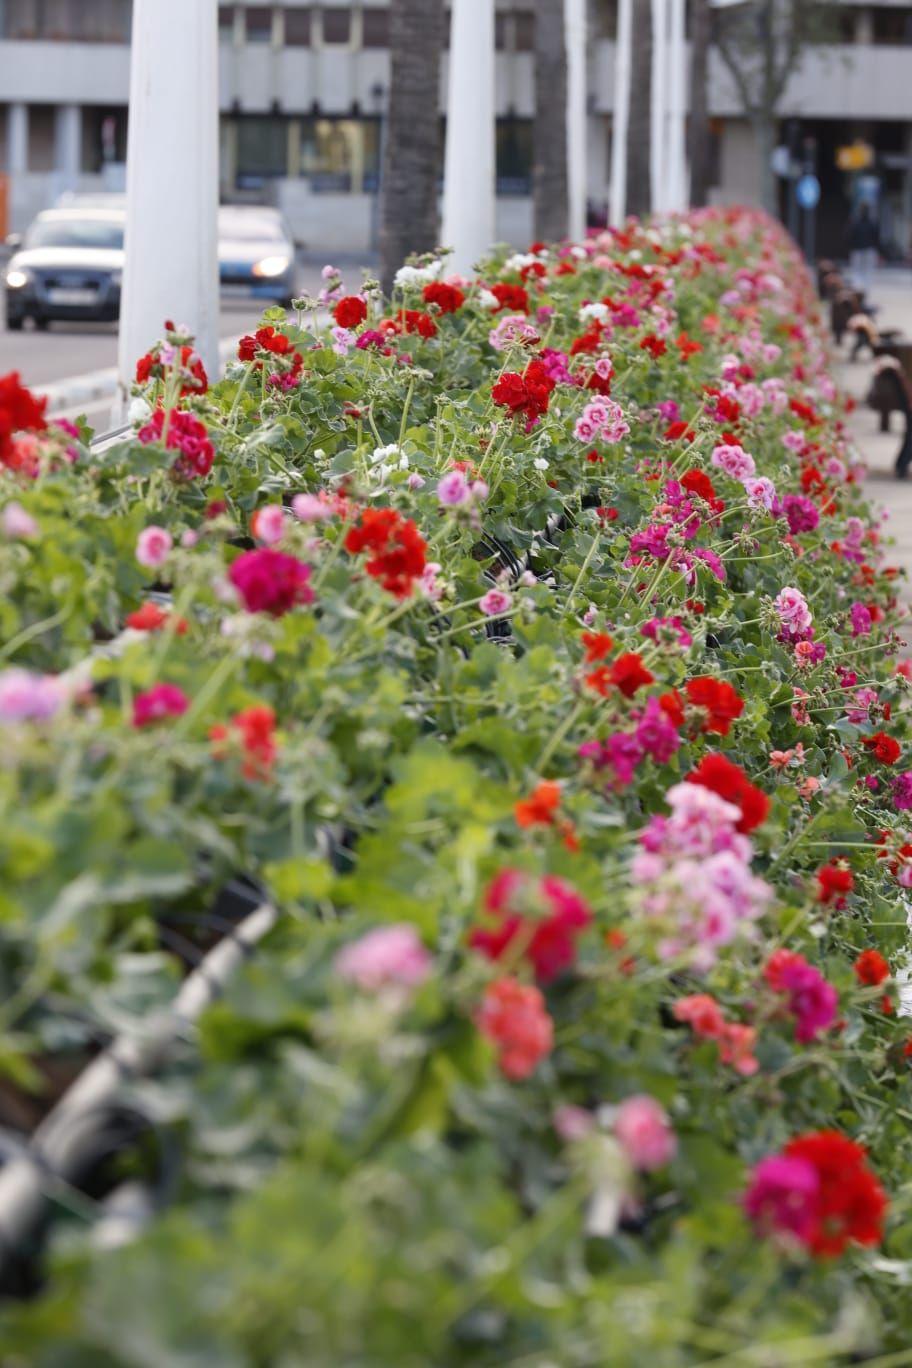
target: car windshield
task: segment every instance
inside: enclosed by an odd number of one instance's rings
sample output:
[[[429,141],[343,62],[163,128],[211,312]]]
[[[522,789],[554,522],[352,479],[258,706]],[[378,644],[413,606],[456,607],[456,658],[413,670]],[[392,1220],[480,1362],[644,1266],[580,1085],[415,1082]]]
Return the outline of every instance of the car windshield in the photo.
[[[219,233],[220,237],[242,242],[257,243],[269,242],[284,243],[286,239],[280,224],[273,220],[253,217],[249,219],[245,217],[233,215],[221,215],[219,221]]]
[[[124,227],[122,223],[111,219],[79,218],[40,219],[33,224],[26,237],[26,247],[31,248],[54,247],[105,250],[122,250],[124,242]]]

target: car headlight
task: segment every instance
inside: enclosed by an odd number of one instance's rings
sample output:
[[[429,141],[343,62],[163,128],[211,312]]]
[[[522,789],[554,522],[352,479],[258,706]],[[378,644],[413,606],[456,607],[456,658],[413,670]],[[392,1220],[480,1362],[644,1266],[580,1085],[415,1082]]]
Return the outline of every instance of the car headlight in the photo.
[[[29,282],[30,278],[27,272],[17,269],[13,269],[8,271],[5,278],[7,287],[14,290],[26,286]]]
[[[288,268],[290,261],[288,257],[276,255],[265,258],[254,264],[252,268],[252,275],[259,277],[273,278],[283,274]]]

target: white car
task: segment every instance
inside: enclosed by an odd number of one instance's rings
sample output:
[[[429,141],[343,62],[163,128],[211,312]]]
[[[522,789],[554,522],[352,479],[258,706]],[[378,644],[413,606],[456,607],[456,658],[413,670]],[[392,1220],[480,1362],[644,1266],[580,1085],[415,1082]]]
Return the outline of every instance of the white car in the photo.
[[[258,206],[222,206],[219,211],[219,260],[220,278],[223,295],[276,301],[287,306],[296,294],[296,244],[286,223],[277,210]]]

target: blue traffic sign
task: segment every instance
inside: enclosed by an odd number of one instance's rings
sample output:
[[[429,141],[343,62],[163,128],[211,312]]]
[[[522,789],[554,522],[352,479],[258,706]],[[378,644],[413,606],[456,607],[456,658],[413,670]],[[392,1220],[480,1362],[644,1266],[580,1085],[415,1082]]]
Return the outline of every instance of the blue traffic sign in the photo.
[[[799,204],[804,210],[813,210],[820,201],[820,182],[814,174],[806,174],[801,176],[796,185],[796,197]]]

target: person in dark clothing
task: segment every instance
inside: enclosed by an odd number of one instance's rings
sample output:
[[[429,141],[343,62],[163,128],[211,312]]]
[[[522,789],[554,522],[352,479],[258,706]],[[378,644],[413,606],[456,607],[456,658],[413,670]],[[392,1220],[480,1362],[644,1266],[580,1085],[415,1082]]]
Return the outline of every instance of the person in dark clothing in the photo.
[[[849,227],[848,242],[850,253],[850,270],[857,288],[867,295],[870,289],[874,268],[877,262],[879,243],[879,230],[868,203],[862,203],[858,215]]]

